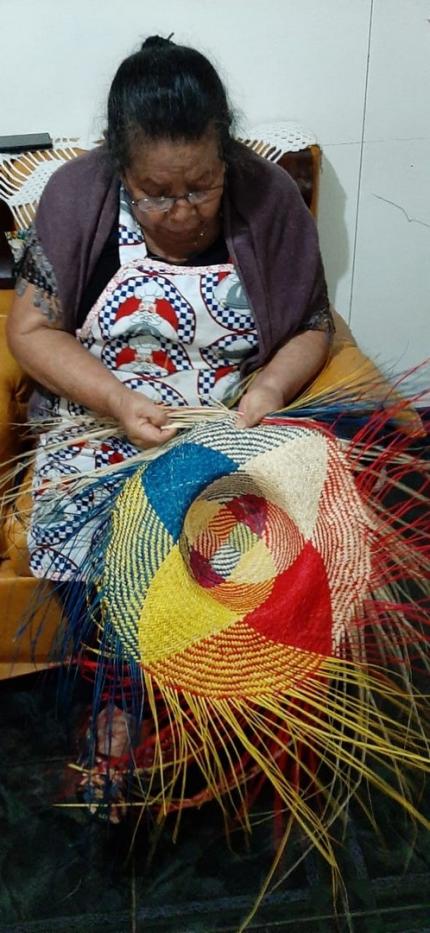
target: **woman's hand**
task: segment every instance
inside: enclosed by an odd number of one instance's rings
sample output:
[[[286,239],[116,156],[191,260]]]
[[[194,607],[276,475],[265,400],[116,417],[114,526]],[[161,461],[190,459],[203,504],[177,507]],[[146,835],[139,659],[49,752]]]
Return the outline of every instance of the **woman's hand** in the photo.
[[[282,391],[271,386],[265,385],[258,385],[257,380],[255,382],[244,395],[239,403],[238,412],[238,427],[251,427],[256,425],[268,414],[276,411],[284,407],[284,395]]]
[[[173,428],[167,429],[168,414],[165,408],[152,402],[143,395],[118,383],[116,389],[111,394],[109,401],[109,407],[111,414],[119,423],[132,444],[140,448],[151,448],[164,443],[174,437],[177,429]]]
[[[326,331],[308,330],[299,333],[282,346],[270,361],[255,377],[250,387],[241,400],[239,410],[238,426],[249,427],[256,425],[267,414],[284,408],[291,400],[297,396],[304,386],[311,383],[326,361],[329,353],[331,336]]]

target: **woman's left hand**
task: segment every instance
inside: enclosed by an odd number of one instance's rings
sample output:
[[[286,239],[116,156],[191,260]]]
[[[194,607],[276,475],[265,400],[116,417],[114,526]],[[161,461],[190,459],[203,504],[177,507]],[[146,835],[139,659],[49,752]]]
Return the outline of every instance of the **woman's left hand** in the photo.
[[[279,410],[284,407],[284,393],[280,390],[273,387],[255,384],[251,386],[241,399],[238,409],[238,427],[251,427],[256,425],[268,414]]]

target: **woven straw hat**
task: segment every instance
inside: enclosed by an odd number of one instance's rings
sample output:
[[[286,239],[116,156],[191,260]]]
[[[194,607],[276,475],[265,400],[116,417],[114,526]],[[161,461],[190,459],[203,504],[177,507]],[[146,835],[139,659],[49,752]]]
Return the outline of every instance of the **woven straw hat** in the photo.
[[[126,484],[115,508],[112,535],[107,555],[105,587],[110,622],[123,646],[125,656],[137,661],[161,683],[208,697],[247,697],[254,701],[263,694],[276,693],[310,672],[327,656],[343,654],[356,638],[356,620],[360,618],[371,575],[372,520],[358,493],[338,441],[321,430],[305,426],[267,426],[242,431],[225,422],[195,427],[180,444],[138,471]]]

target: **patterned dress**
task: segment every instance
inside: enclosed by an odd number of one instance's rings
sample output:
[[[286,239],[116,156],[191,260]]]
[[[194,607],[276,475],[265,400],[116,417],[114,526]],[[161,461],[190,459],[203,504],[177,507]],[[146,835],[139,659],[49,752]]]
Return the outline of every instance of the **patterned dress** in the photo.
[[[208,405],[215,400],[224,401],[237,390],[240,382],[240,364],[257,343],[256,329],[246,296],[232,263],[203,266],[175,265],[149,257],[141,232],[125,198],[120,199],[119,228],[120,267],[97,300],[76,336],[88,351],[103,362],[123,384],[154,401],[173,406]],[[41,436],[33,484],[34,505],[29,535],[30,567],[34,576],[59,580],[79,579],[101,534],[107,503],[117,492],[119,479],[114,477],[96,491],[71,492],[69,480],[104,466],[117,464],[135,455],[138,450],[123,436],[110,437],[102,442],[81,442],[61,448],[61,442],[73,434],[71,419],[86,412],[81,406],[64,398],[53,398],[50,413],[59,421],[55,430]],[[52,491],[49,482],[64,477],[64,496]],[[54,451],[45,449],[54,434],[60,446]]]

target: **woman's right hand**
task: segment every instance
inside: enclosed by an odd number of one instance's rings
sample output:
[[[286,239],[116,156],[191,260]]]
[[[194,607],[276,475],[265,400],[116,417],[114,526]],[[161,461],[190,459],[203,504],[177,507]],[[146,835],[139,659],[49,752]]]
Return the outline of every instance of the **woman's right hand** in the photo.
[[[56,395],[67,398],[98,414],[115,419],[122,427],[125,434],[135,446],[145,448],[157,446],[175,437],[176,429],[161,430],[168,422],[168,411],[162,405],[156,405],[143,395],[126,387],[103,363],[89,352],[73,335],[53,326],[39,308],[38,288],[30,283],[21,295],[17,295],[7,322],[8,341],[13,354],[26,372]]]
[[[177,428],[167,428],[168,414],[165,408],[152,402],[142,394],[118,383],[117,389],[112,391],[109,406],[111,414],[119,423],[130,441],[134,446],[145,449],[157,446],[166,442],[175,436]]]

